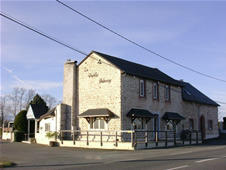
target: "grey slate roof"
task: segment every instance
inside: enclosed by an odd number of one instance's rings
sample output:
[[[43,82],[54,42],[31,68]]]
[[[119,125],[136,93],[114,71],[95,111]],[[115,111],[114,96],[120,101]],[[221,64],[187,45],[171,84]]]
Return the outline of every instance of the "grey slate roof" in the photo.
[[[152,68],[139,64],[125,60],[118,58],[105,54],[99,52],[93,51],[95,53],[99,55],[110,62],[116,66],[121,70],[128,74],[140,77],[157,81],[163,82],[167,84],[173,84],[171,85],[181,86],[181,83],[178,81],[172,78],[166,74],[162,72],[156,68]]]
[[[184,117],[177,113],[173,112],[165,112],[165,113],[162,117],[163,120],[181,120],[186,119]]]
[[[205,95],[193,86],[190,84],[186,82],[182,82],[183,84],[182,92],[182,96],[183,100],[191,102],[195,102],[201,104],[211,105],[215,106],[219,106],[219,104],[218,104]]]
[[[142,109],[138,109],[132,108],[127,114],[128,117],[141,118],[154,118],[155,116],[155,115],[147,110]]]
[[[47,118],[53,116],[55,116],[55,112],[56,108],[55,106],[54,108],[50,110],[46,113],[42,115],[41,115],[39,120],[44,119],[42,118]]]
[[[47,112],[48,111],[46,107],[42,105],[34,104],[30,104],[32,108],[34,115],[36,119],[39,119],[40,117],[41,116]]]
[[[112,113],[109,109],[105,108],[100,108],[96,109],[89,109],[81,114],[77,116],[80,117],[113,117],[115,116],[114,113]]]

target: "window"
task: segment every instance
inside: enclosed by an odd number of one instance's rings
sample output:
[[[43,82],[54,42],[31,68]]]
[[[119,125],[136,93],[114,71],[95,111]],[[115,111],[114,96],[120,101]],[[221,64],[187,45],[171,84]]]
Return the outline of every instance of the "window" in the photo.
[[[212,120],[208,120],[208,130],[213,130],[213,121]]]
[[[165,85],[165,93],[164,98],[165,96],[165,101],[170,101],[170,86],[169,85]]]
[[[50,131],[50,123],[45,123],[45,131]]]
[[[144,129],[144,121],[145,120],[136,118],[133,123],[134,130],[135,129]]]
[[[174,130],[174,128],[171,122],[167,122],[166,125],[166,130],[170,130],[170,131]]]
[[[106,124],[104,119],[97,119],[91,118],[90,123],[90,129],[106,129]]]
[[[158,85],[159,84],[155,83],[153,85],[153,99],[157,100],[159,95],[158,93],[159,89],[158,91]]]
[[[194,129],[194,120],[193,119],[189,119],[189,129],[192,130]]]
[[[145,81],[144,80],[140,80],[139,85],[139,91],[140,89],[139,96],[141,97],[145,97]]]

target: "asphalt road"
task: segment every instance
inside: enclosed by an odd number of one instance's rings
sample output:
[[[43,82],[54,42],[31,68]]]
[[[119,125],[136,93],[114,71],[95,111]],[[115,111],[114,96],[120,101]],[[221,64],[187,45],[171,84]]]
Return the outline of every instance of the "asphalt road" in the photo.
[[[163,170],[190,169],[195,170],[226,170],[226,145],[215,145],[209,146],[205,145],[180,147],[165,149],[156,149],[132,151],[119,151],[97,150],[93,150],[70,148],[50,147],[34,144],[12,143],[7,143],[5,142],[0,144],[0,160],[9,160],[17,163],[17,166],[12,168],[6,168],[9,169],[19,169],[23,170],[30,169],[77,169],[95,169],[99,170],[114,169],[121,169],[140,170],[144,169]]]

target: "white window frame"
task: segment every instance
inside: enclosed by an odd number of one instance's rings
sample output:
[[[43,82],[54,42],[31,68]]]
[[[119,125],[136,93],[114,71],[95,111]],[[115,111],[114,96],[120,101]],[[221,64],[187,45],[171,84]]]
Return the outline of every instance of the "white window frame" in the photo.
[[[90,118],[89,129],[90,130],[99,130],[97,131],[103,130],[107,130],[108,128],[108,124],[104,119],[96,118],[95,122],[97,119],[98,123],[98,128],[94,128],[94,118]],[[104,129],[100,129],[100,120],[103,120],[104,122]],[[91,126],[92,123],[92,128]]]
[[[145,122],[145,119],[141,119],[137,118],[133,121],[133,128],[139,130],[147,130],[145,124],[146,126]],[[136,123],[138,123],[138,121],[141,125],[142,126],[138,128],[138,127]],[[134,128],[135,126],[136,124],[136,128]]]
[[[50,130],[50,123],[45,123],[45,132],[49,132]],[[48,128],[47,129],[47,127],[48,127]]]
[[[143,79],[142,78],[139,82],[139,88],[140,92],[139,93],[140,97],[144,97],[145,95],[145,83]]]

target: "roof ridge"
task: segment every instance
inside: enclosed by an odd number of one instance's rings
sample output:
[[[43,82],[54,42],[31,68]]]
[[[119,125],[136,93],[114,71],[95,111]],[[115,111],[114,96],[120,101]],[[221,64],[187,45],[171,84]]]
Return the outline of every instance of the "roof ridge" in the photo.
[[[132,63],[138,65],[152,69],[155,69],[161,71],[157,68],[156,68],[145,65],[131,61],[128,61],[128,60],[117,57],[110,55],[100,52],[96,51],[91,51],[93,52],[101,55],[101,54],[106,56],[115,58],[120,60],[124,60],[124,61]]]

